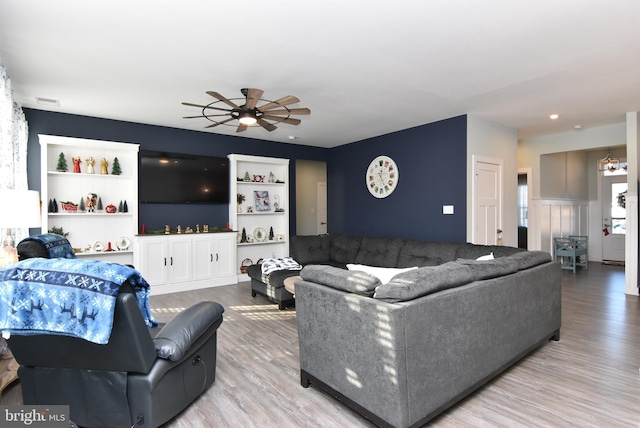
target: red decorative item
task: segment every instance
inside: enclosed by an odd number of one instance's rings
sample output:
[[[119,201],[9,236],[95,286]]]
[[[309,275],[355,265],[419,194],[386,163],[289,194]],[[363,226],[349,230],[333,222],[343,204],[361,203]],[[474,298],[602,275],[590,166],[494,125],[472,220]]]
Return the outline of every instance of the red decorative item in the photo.
[[[606,227],[603,229],[602,229],[604,236],[608,236],[609,234],[608,228]]]
[[[111,243],[109,240],[107,248],[105,251],[109,252],[114,251],[116,251],[112,248]]]
[[[145,234],[146,232],[146,228],[145,224],[142,224],[141,230],[141,234]]]
[[[116,213],[117,209],[115,205],[111,204],[110,204],[106,206],[105,211],[108,213]]]

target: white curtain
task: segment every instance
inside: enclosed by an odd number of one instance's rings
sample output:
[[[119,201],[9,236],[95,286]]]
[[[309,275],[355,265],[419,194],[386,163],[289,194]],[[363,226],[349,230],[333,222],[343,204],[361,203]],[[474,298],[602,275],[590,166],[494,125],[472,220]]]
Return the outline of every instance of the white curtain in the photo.
[[[5,67],[0,64],[0,189],[28,190],[27,166],[28,125],[20,105],[14,102],[11,86],[11,81],[7,74]],[[15,243],[28,236],[28,229],[13,229]],[[1,232],[3,237],[6,232],[3,228]]]

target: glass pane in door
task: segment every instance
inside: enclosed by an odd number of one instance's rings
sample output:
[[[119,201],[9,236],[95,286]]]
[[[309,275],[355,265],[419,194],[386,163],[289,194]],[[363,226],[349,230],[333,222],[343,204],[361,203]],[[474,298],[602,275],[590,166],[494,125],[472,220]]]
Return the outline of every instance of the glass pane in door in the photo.
[[[628,185],[625,181],[622,183],[611,183],[611,221],[612,219],[611,230],[611,234],[626,234],[626,197]]]

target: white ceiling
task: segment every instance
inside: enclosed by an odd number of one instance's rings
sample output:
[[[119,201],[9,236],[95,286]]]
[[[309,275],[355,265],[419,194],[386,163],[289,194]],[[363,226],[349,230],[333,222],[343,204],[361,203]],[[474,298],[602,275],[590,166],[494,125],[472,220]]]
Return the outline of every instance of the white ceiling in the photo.
[[[216,91],[229,98],[241,97],[240,88],[252,87],[264,90],[263,99],[274,100],[286,95],[296,95],[301,101],[291,107],[309,107],[312,113],[298,126],[282,124],[272,133],[258,127],[239,134],[244,137],[325,147],[332,147],[467,113],[517,129],[521,138],[573,130],[576,124],[586,128],[625,121],[625,112],[640,111],[640,0],[494,0],[484,1],[462,0],[346,0],[305,1],[301,0],[241,1],[184,0],[180,1],[122,0],[1,0],[0,5],[0,59],[12,81],[14,98],[25,107],[215,133],[235,135],[235,128],[223,125],[205,130],[206,119],[182,119],[201,110],[181,105],[183,101],[204,104],[214,101],[204,91]],[[59,106],[38,105],[36,97],[59,100]],[[547,117],[553,112],[561,115],[555,122]]]

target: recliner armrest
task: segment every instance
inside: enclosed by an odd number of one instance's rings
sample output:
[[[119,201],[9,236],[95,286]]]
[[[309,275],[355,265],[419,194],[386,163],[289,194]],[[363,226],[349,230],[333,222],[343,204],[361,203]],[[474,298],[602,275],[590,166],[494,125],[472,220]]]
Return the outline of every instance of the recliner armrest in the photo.
[[[193,344],[201,335],[215,324],[219,322],[225,309],[217,302],[205,301],[196,304],[184,310],[176,316],[160,330],[153,340],[159,357],[173,361],[178,361],[186,354]]]

